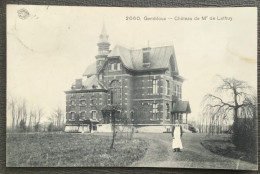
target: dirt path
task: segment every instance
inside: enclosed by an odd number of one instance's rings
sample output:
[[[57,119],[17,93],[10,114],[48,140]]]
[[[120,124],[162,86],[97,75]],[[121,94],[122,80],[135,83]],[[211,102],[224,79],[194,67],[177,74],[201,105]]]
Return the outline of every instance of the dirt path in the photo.
[[[174,152],[171,148],[171,134],[162,134],[140,133],[135,135],[135,137],[145,138],[149,141],[150,145],[144,158],[136,162],[131,166],[136,167],[167,167],[190,168],[200,168],[223,169],[244,169],[242,170],[256,169],[258,166],[247,162],[225,157],[214,154],[203,147],[200,143],[200,139],[206,135],[200,134],[196,134],[188,133],[184,134],[182,139],[183,147],[184,148],[182,152]]]

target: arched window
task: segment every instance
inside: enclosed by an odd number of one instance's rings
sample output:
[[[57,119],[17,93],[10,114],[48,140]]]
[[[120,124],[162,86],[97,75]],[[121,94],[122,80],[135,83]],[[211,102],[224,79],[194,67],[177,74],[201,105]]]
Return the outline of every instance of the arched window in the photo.
[[[91,99],[91,103],[92,105],[96,105],[97,104],[97,100],[95,96],[92,96]]]
[[[80,99],[80,105],[86,105],[86,100],[84,96],[81,96]]]
[[[71,97],[70,102],[70,103],[73,107],[75,104],[75,98],[73,97]]]
[[[121,91],[121,87],[119,86],[121,86],[119,81],[115,80],[113,82],[112,80],[110,87],[111,85],[111,104],[120,104]]]

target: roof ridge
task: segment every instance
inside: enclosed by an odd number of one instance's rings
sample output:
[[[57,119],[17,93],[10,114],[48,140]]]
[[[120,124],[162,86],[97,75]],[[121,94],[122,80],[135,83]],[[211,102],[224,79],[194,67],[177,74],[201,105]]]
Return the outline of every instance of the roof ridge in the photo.
[[[142,48],[146,48],[148,47],[136,48],[130,48],[121,44],[116,44],[115,47],[118,46],[124,47],[125,48],[131,51],[140,50],[142,50]],[[152,49],[155,48],[170,47],[174,47],[174,45],[166,45],[164,46],[149,47]]]

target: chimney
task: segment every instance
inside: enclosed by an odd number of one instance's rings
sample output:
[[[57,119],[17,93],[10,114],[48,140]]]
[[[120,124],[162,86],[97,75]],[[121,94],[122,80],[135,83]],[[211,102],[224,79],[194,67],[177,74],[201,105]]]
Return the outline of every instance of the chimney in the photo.
[[[150,60],[149,62],[151,48],[149,47],[145,48],[142,49],[143,53],[143,67],[148,68],[150,67]]]
[[[76,88],[76,89],[80,89],[82,86],[82,79],[76,79],[76,86],[75,84]]]

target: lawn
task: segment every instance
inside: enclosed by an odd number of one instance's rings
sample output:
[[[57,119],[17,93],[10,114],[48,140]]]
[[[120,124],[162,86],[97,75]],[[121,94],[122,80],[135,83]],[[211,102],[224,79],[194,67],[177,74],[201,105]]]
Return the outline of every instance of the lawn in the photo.
[[[231,140],[231,135],[223,134],[224,135],[219,135],[207,136],[203,139],[201,140],[201,144],[207,149],[214,153],[228,157],[236,159],[241,159],[241,160],[256,164],[257,162],[257,154],[253,154],[249,152],[244,152],[240,150],[238,150]]]
[[[110,150],[109,148],[111,143],[111,136],[95,134],[85,134],[53,133],[40,133],[26,134],[18,133],[16,134],[7,134],[6,149],[6,165],[9,167],[68,167],[95,166],[103,167],[110,166],[128,166],[134,162],[141,159],[145,154],[148,144],[143,140],[134,138],[131,140],[124,138],[118,138],[115,140],[114,149]]]

